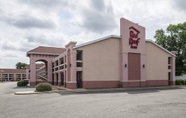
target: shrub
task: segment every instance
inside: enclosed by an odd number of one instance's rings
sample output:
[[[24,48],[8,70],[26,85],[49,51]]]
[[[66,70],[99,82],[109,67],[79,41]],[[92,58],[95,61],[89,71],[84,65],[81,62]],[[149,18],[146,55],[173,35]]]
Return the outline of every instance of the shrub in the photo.
[[[177,79],[176,81],[176,85],[181,85],[181,79]]]
[[[51,91],[52,89],[52,85],[48,83],[41,83],[36,85],[36,90],[39,91]]]
[[[186,80],[181,79],[177,79],[176,81],[176,85],[186,85]]]
[[[122,83],[119,83],[118,86],[118,88],[122,88]]]
[[[29,84],[28,80],[21,80],[17,82],[17,85],[18,87],[23,86],[27,86],[28,82]]]
[[[177,84],[175,85],[180,85],[180,79],[176,79],[175,83]]]
[[[180,81],[181,85],[185,85],[185,80],[181,79]]]

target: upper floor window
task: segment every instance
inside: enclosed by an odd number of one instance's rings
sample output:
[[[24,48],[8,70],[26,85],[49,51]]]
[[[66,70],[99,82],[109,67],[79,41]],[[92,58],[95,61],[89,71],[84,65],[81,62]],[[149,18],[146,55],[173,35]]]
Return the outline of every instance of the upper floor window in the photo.
[[[77,60],[82,60],[82,51],[81,50],[77,50],[77,55],[76,56]]]
[[[168,57],[168,64],[171,64],[171,57]]]
[[[58,59],[56,62],[56,66],[58,66]]]
[[[60,64],[63,64],[64,63],[64,59],[63,56],[60,60]]]

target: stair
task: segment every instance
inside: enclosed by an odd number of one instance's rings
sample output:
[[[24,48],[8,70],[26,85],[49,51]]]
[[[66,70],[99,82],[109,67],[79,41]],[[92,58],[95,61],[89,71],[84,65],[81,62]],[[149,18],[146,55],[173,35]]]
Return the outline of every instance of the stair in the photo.
[[[37,79],[40,79],[44,81],[47,81],[47,78],[41,75],[36,75],[40,78]]]

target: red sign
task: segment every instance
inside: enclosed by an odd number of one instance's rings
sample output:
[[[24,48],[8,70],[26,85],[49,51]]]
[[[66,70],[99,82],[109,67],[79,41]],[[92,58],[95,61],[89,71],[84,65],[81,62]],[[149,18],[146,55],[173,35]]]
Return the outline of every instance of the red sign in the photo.
[[[129,46],[130,44],[131,48],[136,49],[137,49],[137,48],[140,38],[138,38],[138,34],[141,32],[132,26],[128,29],[130,30],[130,34],[128,35],[130,35],[129,42]]]

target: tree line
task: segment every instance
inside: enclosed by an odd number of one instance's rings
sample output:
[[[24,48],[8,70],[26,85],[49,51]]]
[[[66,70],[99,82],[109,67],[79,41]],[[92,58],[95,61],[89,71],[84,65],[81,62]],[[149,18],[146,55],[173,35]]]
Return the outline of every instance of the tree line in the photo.
[[[164,48],[168,50],[169,51],[176,51],[176,73],[174,73],[178,76],[186,73],[186,41],[186,22],[182,23],[180,23],[175,25],[171,24],[165,29],[167,30],[159,29],[157,30],[154,37],[156,40],[155,42],[160,45]]]

